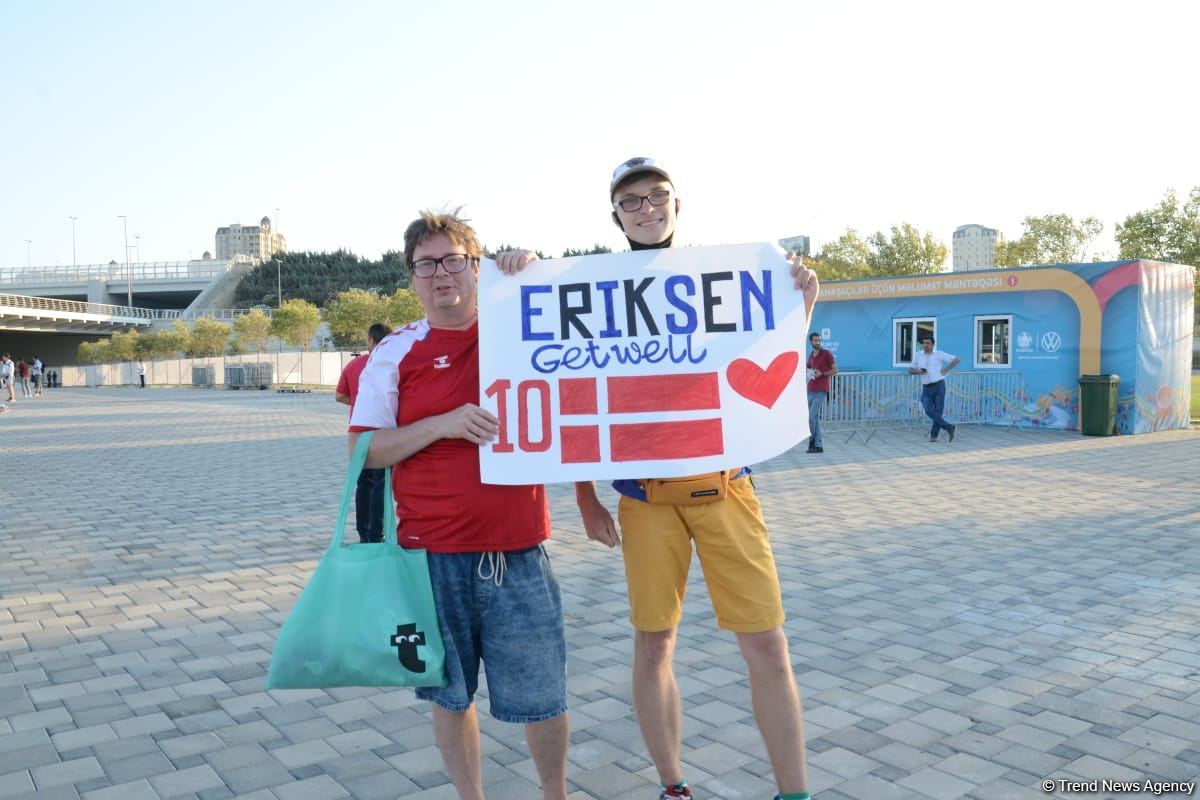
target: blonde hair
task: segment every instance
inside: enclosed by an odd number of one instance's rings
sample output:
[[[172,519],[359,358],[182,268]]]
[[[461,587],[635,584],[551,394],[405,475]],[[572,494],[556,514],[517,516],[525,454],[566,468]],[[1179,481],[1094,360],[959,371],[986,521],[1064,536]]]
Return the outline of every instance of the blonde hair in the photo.
[[[427,210],[420,212],[419,218],[410,223],[404,234],[405,244],[404,254],[406,263],[411,270],[413,263],[413,255],[417,247],[434,235],[445,234],[453,244],[463,247],[471,257],[478,258],[484,253],[476,233],[466,219],[459,217],[460,207],[449,212],[441,213]]]

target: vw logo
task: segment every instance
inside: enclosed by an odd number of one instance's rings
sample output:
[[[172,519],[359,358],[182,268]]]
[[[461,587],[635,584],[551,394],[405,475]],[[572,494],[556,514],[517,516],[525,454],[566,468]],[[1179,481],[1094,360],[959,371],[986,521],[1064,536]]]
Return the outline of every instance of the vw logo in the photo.
[[[1043,334],[1041,338],[1041,348],[1047,352],[1054,352],[1058,351],[1062,344],[1061,337],[1057,332],[1050,331]]]

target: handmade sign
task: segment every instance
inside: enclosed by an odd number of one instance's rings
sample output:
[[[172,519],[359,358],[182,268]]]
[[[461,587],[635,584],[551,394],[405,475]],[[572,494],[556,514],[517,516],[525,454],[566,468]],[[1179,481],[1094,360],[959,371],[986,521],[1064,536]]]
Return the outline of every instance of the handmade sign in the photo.
[[[481,450],[481,470],[484,483],[515,484],[624,478],[679,477],[756,463],[788,450],[808,435],[805,371],[802,363],[807,330],[802,293],[796,290],[787,259],[774,244],[691,247],[536,261],[516,276],[505,276],[489,261],[481,266],[479,305],[481,405],[500,417],[500,436]]]

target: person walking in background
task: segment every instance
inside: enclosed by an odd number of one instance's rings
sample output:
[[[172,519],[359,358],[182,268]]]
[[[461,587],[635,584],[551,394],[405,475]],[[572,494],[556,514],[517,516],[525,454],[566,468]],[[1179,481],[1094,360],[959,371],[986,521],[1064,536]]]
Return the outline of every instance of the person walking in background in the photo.
[[[926,336],[922,341],[923,350],[915,354],[908,372],[920,376],[922,387],[921,402],[926,414],[932,421],[930,441],[937,442],[940,429],[948,432],[948,441],[953,443],[956,433],[956,426],[946,421],[942,415],[944,408],[946,389],[945,374],[959,364],[959,357],[934,349],[935,339],[931,336]]]
[[[30,386],[30,379],[31,369],[29,364],[22,359],[18,359],[15,365],[16,376],[21,386],[22,397],[28,398],[33,396]]]
[[[35,355],[32,362],[31,369],[31,378],[35,396],[41,396],[44,383],[44,365],[39,356]]]
[[[8,402],[15,402],[15,390],[13,385],[15,378],[15,365],[8,353],[4,353],[2,358],[0,358],[0,387],[7,389]]]
[[[140,360],[137,364],[137,372],[139,379],[140,388],[146,388],[146,365],[144,361]]]
[[[823,453],[821,426],[820,423],[823,410],[828,400],[832,376],[838,374],[835,359],[831,352],[822,348],[822,338],[820,333],[812,332],[809,338],[812,349],[807,359],[809,412],[810,442],[807,453]]]
[[[383,521],[386,468],[369,469],[364,468],[358,480],[355,499],[356,526],[361,543],[377,543],[383,540]],[[342,371],[335,393],[336,401],[350,406],[350,413],[352,417],[359,386],[359,379],[372,351],[392,330],[384,323],[373,323],[367,331],[367,352],[352,359]],[[396,531],[389,531],[388,536],[394,536]]]

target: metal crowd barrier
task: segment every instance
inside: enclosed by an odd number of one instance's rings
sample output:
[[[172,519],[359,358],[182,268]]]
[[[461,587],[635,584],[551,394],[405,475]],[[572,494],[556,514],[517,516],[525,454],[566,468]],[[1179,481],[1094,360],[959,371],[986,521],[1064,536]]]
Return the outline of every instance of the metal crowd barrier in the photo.
[[[821,418],[822,428],[835,433],[848,433],[847,442],[859,433],[866,433],[866,442],[881,428],[925,427],[928,423],[920,401],[921,384],[918,376],[899,371],[887,372],[840,372],[832,378],[830,396]],[[955,371],[948,374],[945,416],[956,424],[1001,423],[1013,420],[1011,411],[1023,386],[1022,374],[1012,371]]]

